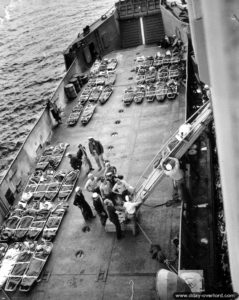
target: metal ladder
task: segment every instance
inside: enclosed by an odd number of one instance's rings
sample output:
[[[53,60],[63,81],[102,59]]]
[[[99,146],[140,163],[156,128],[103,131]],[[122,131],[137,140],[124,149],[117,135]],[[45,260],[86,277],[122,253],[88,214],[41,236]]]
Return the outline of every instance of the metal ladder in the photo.
[[[180,138],[178,129],[167,142],[163,145],[161,149],[148,166],[143,173],[137,183],[135,189],[134,202],[144,202],[148,197],[156,186],[162,179],[165,174],[160,165],[161,158],[174,157],[180,159],[198,138],[210,122],[213,117],[212,111],[210,103],[207,102],[196,111],[184,124],[190,124],[191,126],[190,131],[184,139]]]

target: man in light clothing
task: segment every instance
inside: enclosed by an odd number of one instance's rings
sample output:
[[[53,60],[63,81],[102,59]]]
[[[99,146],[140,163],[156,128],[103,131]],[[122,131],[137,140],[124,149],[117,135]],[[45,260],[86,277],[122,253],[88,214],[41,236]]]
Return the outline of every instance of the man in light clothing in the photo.
[[[99,184],[98,184],[100,179],[96,177],[91,173],[88,174],[88,179],[85,185],[85,189],[89,192],[94,193],[99,193],[97,194],[101,195],[100,188],[99,189]]]
[[[161,162],[161,166],[165,174],[171,178],[173,180],[174,188],[178,193],[179,199],[182,200],[184,185],[184,173],[182,169],[180,168],[180,164],[178,159],[173,157],[169,157],[167,158],[162,160]]]

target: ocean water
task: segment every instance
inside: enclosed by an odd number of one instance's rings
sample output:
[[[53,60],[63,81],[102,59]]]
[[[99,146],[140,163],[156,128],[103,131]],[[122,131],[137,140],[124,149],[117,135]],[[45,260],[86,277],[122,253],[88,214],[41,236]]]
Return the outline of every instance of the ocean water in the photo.
[[[65,67],[62,52],[73,41],[86,25],[89,25],[103,14],[114,5],[115,0],[76,0],[72,1],[68,0],[0,0],[0,104],[0,175],[3,175],[9,165],[16,155],[17,152],[29,132],[38,118],[44,106],[45,101],[52,95],[59,82],[64,75]]]

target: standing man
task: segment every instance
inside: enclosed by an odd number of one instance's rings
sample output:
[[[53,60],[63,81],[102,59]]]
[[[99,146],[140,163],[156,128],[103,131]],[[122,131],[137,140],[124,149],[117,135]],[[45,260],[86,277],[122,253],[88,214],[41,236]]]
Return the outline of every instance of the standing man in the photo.
[[[174,157],[169,157],[165,159],[162,159],[161,164],[161,166],[165,174],[170,177],[173,181],[174,190],[178,193],[179,198],[182,202],[183,198],[183,193],[185,188],[184,185],[184,173],[182,169],[180,168],[180,164],[178,159]]]
[[[112,202],[108,199],[107,199],[103,202],[105,203],[109,218],[110,221],[115,225],[117,238],[118,240],[122,238],[122,234],[121,227],[119,220],[118,215],[116,212],[116,210]]]
[[[79,151],[78,149],[76,156],[76,157],[82,161],[83,161],[85,165],[88,164],[89,168],[89,172],[95,170],[92,167],[91,161],[90,160],[87,155],[85,147],[80,144],[78,146]]]
[[[60,110],[55,103],[56,102],[51,102],[48,98],[47,104],[46,102],[46,107],[51,113],[54,119],[56,120],[57,124],[57,125],[62,123],[62,122],[60,114]]]
[[[85,185],[85,188],[88,192],[101,194],[100,188],[99,185],[100,178],[95,177],[92,173],[89,173],[88,175],[88,179]]]
[[[93,204],[95,209],[97,213],[100,218],[100,223],[101,221],[102,226],[105,226],[107,218],[108,218],[107,213],[105,210],[103,201],[100,195],[96,193],[93,193],[92,197],[93,201]]]
[[[75,191],[76,191],[75,197],[74,200],[73,205],[78,206],[81,210],[83,217],[85,221],[89,220],[95,217],[93,214],[93,213],[90,206],[86,201],[84,196],[80,187],[76,187]]]
[[[91,137],[88,138],[89,142],[89,150],[92,156],[94,157],[97,164],[99,168],[98,171],[105,167],[104,159],[103,157],[104,149],[101,143],[93,138]]]

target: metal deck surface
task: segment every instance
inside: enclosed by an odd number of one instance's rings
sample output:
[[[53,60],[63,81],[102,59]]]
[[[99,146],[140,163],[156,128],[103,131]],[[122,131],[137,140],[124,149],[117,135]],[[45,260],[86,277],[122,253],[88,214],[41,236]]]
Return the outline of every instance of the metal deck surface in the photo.
[[[158,262],[152,259],[149,252],[150,244],[141,232],[134,238],[131,232],[127,232],[122,240],[118,241],[114,233],[106,233],[102,227],[97,216],[91,223],[89,232],[83,233],[81,229],[84,223],[80,209],[72,205],[74,192],[69,203],[70,206],[57,235],[51,256],[44,270],[42,281],[35,286],[30,293],[24,294],[16,293],[11,295],[11,299],[58,300],[95,300],[130,299],[133,288],[134,299],[141,300],[156,299],[155,286],[155,275],[160,266]],[[130,85],[134,86],[135,74],[132,70],[135,64],[134,60],[137,55],[155,55],[159,47],[138,46],[140,47],[114,52],[106,57],[117,57],[118,65],[116,69],[117,77],[113,93],[110,99],[103,106],[99,105],[89,124],[84,127],[78,122],[75,127],[66,127],[65,122],[73,106],[77,103],[77,99],[70,103],[65,113],[64,123],[57,128],[52,139],[52,144],[66,142],[70,144],[68,150],[76,153],[78,144],[81,143],[86,146],[88,151],[88,137],[91,136],[101,141],[105,150],[105,157],[112,163],[131,185],[135,184],[147,165],[153,158],[163,144],[184,121],[185,111],[185,102],[184,87],[179,87],[180,95],[173,101],[147,103],[137,104],[133,103],[128,107],[123,106],[122,98],[125,88]],[[141,207],[139,222],[153,243],[160,244],[168,259],[175,259],[174,251],[171,240],[178,234],[180,217],[180,206],[162,207],[155,208],[149,207],[166,201],[172,198],[172,181],[165,177],[146,202],[146,205]],[[87,176],[87,169],[83,167],[77,184],[84,187]],[[70,169],[68,158],[65,158],[58,169]],[[84,192],[87,201],[92,204],[89,192]],[[82,250],[84,254],[80,258],[75,255],[78,250]],[[97,167],[93,158],[89,156],[96,171]],[[94,171],[96,175],[103,174],[98,172]],[[112,150],[108,150],[109,146],[113,146]],[[111,136],[114,131],[117,135]],[[118,111],[123,108],[123,112]],[[114,123],[119,120],[119,124]]]

